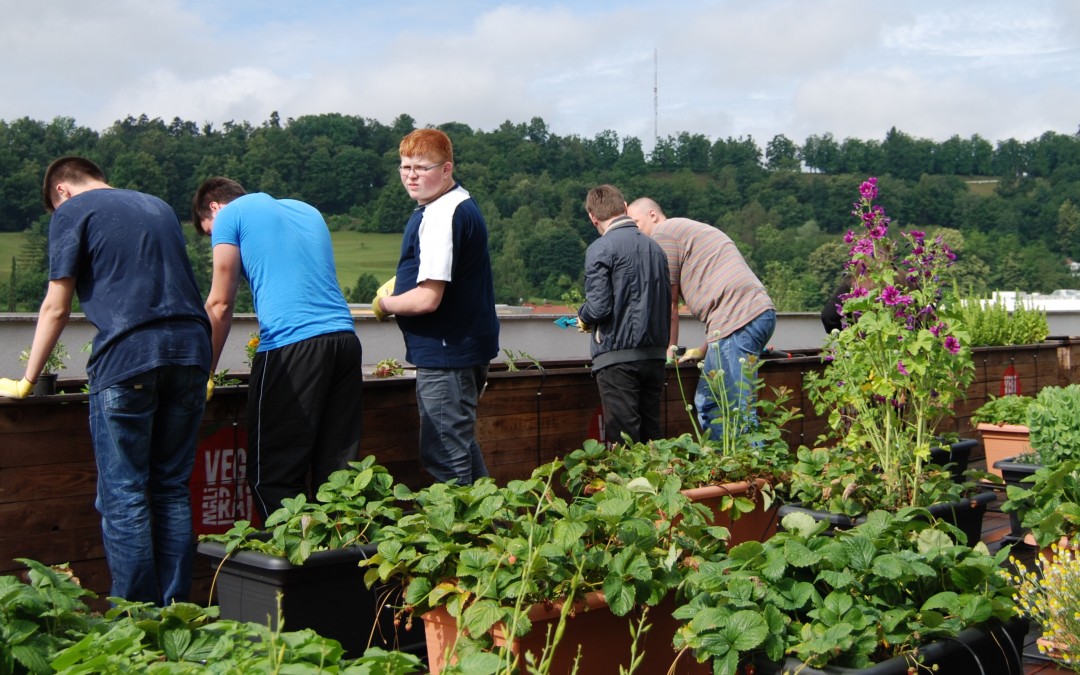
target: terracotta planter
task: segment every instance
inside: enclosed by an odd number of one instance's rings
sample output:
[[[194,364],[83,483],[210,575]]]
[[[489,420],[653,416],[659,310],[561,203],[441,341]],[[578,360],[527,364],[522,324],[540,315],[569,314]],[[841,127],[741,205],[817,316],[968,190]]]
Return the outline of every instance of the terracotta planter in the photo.
[[[731,532],[730,547],[746,541],[764,541],[777,532],[779,503],[774,502],[770,508],[765,509],[759,494],[755,496],[755,509],[733,520],[730,511],[720,511],[720,503],[725,496],[744,496],[751,491],[751,484],[746,481],[707,486],[682,490],[685,495],[693,501],[704,505],[712,510],[714,514],[713,524],[725,527]],[[767,484],[764,480],[758,479],[753,487],[759,491]]]
[[[577,603],[567,621],[564,636],[557,647],[550,671],[551,675],[568,675],[573,671],[574,661],[580,645],[581,657],[577,673],[616,673],[620,665],[629,668],[631,641],[629,626],[637,618],[634,612],[624,617],[614,616],[608,607],[602,593],[593,592]],[[639,648],[639,653],[644,649],[644,660],[638,673],[669,673],[685,675],[707,675],[712,672],[711,664],[698,664],[688,652],[679,658],[673,670],[668,670],[677,659],[670,642],[675,632],[658,625],[655,620],[670,616],[676,605],[671,597],[649,611],[653,624]],[[428,665],[431,675],[439,675],[447,663],[446,656],[452,653],[459,632],[456,621],[443,606],[422,615],[427,641]],[[559,603],[548,606],[539,603],[531,607],[528,614],[533,629],[526,635],[510,641],[510,651],[520,659],[527,651],[539,658],[543,651],[549,627],[555,628],[563,605]],[[508,644],[504,625],[500,623],[493,627],[491,634],[496,648]]]
[[[987,471],[998,476],[1002,476],[1001,469],[995,466],[996,462],[1012,457],[1023,455],[1031,452],[1029,431],[1028,427],[1021,425],[1000,425],[984,423],[978,423],[977,428],[981,435],[984,449]]]

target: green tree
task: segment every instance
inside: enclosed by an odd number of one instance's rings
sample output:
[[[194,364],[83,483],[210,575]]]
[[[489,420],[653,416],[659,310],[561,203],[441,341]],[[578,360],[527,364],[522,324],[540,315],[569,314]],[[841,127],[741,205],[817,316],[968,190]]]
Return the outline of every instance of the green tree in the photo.
[[[795,172],[799,171],[798,148],[795,143],[782,134],[778,134],[767,144],[765,153],[766,161],[766,167],[771,171],[790,171]]]
[[[352,303],[368,303],[374,298],[376,293],[381,285],[376,276],[368,272],[364,272],[359,275],[356,285],[352,287],[347,287],[344,292],[347,302]]]

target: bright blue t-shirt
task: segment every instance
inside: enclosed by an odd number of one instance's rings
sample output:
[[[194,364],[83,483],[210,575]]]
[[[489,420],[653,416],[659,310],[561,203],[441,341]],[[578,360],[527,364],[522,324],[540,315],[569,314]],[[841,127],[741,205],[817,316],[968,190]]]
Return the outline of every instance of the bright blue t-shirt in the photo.
[[[50,279],[74,278],[76,292],[87,319],[98,329],[86,370],[92,393],[156,368],[169,365],[196,366],[209,372],[211,356],[210,326],[188,257],[180,223],[172,208],[157,197],[130,190],[101,188],[83,192],[62,203],[53,214],[49,230]]]
[[[338,282],[329,231],[320,212],[304,202],[288,199],[276,199],[264,193],[255,193],[239,197],[222,208],[215,217],[212,229],[212,245],[229,244],[239,247],[243,275],[250,284],[260,328],[259,352],[283,347],[312,337],[340,331],[355,331],[354,322]]]

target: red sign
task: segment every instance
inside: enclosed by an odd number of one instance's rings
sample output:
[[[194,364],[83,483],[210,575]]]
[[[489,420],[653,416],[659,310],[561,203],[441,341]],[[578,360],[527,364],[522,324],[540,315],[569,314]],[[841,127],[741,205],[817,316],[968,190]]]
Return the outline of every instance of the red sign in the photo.
[[[1013,365],[1010,364],[1005,370],[1002,379],[1000,392],[1000,396],[1013,395],[1021,395],[1021,385],[1020,378]]]
[[[190,483],[194,530],[196,534],[222,533],[230,529],[236,520],[249,520],[257,528],[262,523],[253,508],[252,494],[246,479],[246,430],[240,426],[223,428],[200,440]]]

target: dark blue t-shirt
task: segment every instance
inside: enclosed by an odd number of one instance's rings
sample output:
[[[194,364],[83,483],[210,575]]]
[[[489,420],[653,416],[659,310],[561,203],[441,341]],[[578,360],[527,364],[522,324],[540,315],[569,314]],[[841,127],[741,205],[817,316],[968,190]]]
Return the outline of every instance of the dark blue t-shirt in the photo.
[[[193,365],[209,371],[211,358],[210,327],[187,255],[184,236],[178,219],[171,207],[158,198],[135,191],[115,189],[95,189],[77,195],[59,205],[52,217],[49,232],[50,281],[73,276],[78,299],[89,321],[98,329],[87,368],[91,391],[97,391],[154,368],[167,365]]]
[[[416,287],[419,281],[431,279],[447,282],[441,303],[433,313],[416,316],[398,316],[397,321],[406,341],[406,360],[421,368],[463,368],[488,364],[498,353],[499,324],[495,308],[493,282],[486,224],[475,202],[459,184],[451,190],[427,205],[417,208],[406,225],[396,277],[395,294],[401,294]]]

